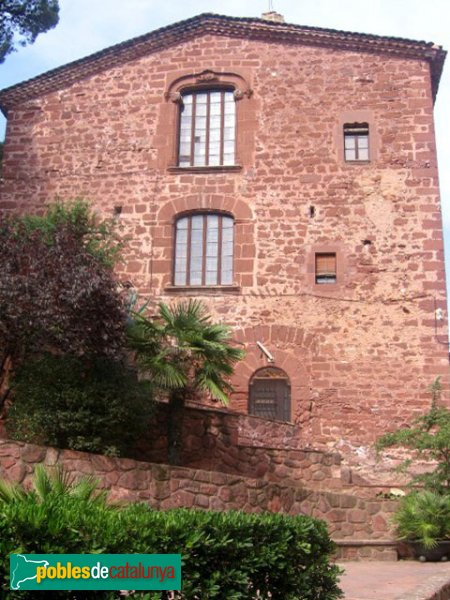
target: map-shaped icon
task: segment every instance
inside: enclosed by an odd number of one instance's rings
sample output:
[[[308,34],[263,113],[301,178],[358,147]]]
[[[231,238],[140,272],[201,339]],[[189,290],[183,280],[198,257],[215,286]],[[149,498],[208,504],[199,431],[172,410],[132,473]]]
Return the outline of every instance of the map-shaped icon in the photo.
[[[15,557],[15,564],[13,572],[12,571],[10,586],[12,590],[19,590],[21,584],[27,581],[36,579],[37,575],[36,570],[37,565],[47,567],[50,562],[43,560],[37,561],[31,560],[20,554],[16,555],[11,555],[11,560]]]

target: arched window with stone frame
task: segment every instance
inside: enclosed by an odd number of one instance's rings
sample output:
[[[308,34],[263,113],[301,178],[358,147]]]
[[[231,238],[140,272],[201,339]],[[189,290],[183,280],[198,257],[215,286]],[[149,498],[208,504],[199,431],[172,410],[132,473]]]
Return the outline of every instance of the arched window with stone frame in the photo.
[[[198,210],[189,213],[180,215],[175,219],[175,228],[173,286],[229,286],[233,284],[234,234],[234,217],[227,213],[216,211],[203,212]]]
[[[179,105],[180,109],[179,120],[178,167],[198,167],[231,166],[236,165],[236,103],[233,89],[211,87],[191,90],[182,93]]]
[[[290,421],[291,417],[291,385],[288,375],[282,370],[276,367],[269,366],[256,371],[251,378],[249,384],[249,414],[272,420]]]
[[[167,123],[172,123],[175,131],[171,169],[196,170],[200,169],[217,170],[239,170],[250,161],[254,136],[251,130],[250,107],[246,101],[252,97],[252,91],[246,79],[238,73],[214,71],[207,69],[201,72],[182,75],[171,82],[164,97],[175,105],[176,111],[166,113],[168,118],[164,123],[164,130],[167,131]]]

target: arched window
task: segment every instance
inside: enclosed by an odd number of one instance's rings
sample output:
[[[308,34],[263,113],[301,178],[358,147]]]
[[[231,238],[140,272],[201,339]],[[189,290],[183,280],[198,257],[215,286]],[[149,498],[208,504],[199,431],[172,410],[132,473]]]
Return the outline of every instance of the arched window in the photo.
[[[291,417],[291,391],[289,379],[285,372],[280,369],[273,367],[266,367],[255,372],[250,381],[249,386],[249,413],[253,415],[269,419],[273,419],[285,421],[289,421]]]
[[[193,213],[186,216],[181,216],[176,220],[175,231],[174,285],[189,286],[233,285],[233,279],[234,219],[230,216],[219,213]]]
[[[234,90],[230,89],[217,89],[211,88],[181,94],[180,111],[178,162],[179,167],[195,167],[235,165],[236,116],[236,110]]]

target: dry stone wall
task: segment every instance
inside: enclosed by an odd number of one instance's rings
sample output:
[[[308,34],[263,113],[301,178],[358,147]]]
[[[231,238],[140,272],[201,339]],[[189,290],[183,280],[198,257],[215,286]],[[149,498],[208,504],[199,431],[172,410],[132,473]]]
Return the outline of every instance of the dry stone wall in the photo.
[[[363,499],[348,495],[307,489],[288,480],[276,483],[266,480],[197,469],[191,469],[110,457],[67,450],[61,450],[16,442],[0,438],[0,476],[29,486],[35,465],[42,464],[50,467],[58,464],[74,476],[93,475],[99,479],[101,487],[110,490],[109,499],[113,501],[143,501],[158,509],[181,507],[216,510],[223,511],[233,509],[255,512],[268,511],[289,514],[306,514],[323,519],[329,524],[330,531],[334,539],[369,540],[385,540],[390,537],[388,518],[395,508],[395,502]]]

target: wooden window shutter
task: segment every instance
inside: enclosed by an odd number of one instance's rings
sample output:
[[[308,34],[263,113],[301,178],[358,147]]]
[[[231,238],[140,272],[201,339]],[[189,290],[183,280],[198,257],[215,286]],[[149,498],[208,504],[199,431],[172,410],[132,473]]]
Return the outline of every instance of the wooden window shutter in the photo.
[[[315,257],[315,273],[316,283],[335,283],[337,274],[336,269],[336,253],[318,253]]]

